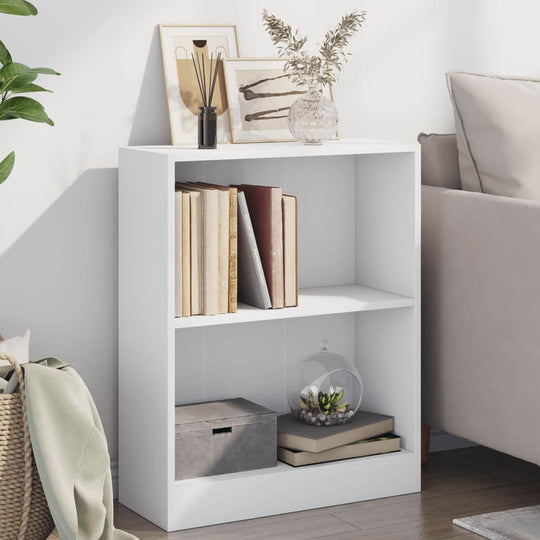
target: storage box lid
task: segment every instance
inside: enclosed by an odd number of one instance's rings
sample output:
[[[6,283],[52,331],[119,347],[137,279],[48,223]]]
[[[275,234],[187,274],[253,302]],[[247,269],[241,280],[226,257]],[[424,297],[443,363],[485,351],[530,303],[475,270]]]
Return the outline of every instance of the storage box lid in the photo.
[[[253,423],[272,422],[276,422],[276,413],[264,407],[243,398],[236,398],[224,400],[176,406],[175,413],[176,433],[196,430],[208,428],[216,428],[237,425],[244,425]]]

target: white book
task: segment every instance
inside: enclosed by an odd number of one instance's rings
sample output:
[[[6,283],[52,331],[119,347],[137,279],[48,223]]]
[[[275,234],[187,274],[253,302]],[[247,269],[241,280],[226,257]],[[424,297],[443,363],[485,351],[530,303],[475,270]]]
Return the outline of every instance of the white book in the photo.
[[[182,191],[176,191],[175,194],[175,317],[182,317]]]
[[[244,192],[238,191],[238,300],[243,303],[264,309],[270,309],[272,305],[257,244]]]

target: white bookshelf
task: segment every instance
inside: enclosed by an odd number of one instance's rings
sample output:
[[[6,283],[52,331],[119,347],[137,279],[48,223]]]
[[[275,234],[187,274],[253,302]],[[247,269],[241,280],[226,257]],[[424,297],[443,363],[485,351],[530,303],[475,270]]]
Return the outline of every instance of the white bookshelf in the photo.
[[[120,150],[119,225],[119,501],[168,531],[420,491],[420,214],[418,145],[376,141],[344,140],[310,148],[295,143],[223,145],[216,150],[170,147],[127,147]],[[242,396],[285,414],[287,376],[296,364],[317,353],[322,340],[328,340],[330,350],[344,355],[359,368],[365,387],[362,409],[395,416],[395,430],[402,438],[402,450],[397,453],[296,468],[281,463],[275,468],[179,481],[175,481],[174,404]],[[260,310],[241,304],[236,314],[174,318],[174,180],[203,180],[221,184],[246,183],[281,186],[284,192],[299,197],[299,307],[276,310]]]

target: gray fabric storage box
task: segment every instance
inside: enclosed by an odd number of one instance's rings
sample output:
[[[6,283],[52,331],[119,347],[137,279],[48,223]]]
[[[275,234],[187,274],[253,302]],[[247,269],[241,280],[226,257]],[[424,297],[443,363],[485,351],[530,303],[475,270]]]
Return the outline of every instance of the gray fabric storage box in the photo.
[[[176,424],[175,446],[176,470],[175,479],[179,480],[277,466],[277,440],[276,413],[243,398],[177,406],[175,410]]]

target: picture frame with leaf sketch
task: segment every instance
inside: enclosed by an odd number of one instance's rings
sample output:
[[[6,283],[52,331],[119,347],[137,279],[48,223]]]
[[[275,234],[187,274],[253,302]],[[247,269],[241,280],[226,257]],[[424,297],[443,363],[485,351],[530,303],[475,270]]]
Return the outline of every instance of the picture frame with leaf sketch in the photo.
[[[239,56],[237,27],[233,24],[223,25],[204,25],[160,24],[159,27],[166,89],[169,113],[172,145],[196,145],[198,128],[198,108],[203,105],[192,59],[191,54],[205,56],[205,72],[209,71],[211,57],[216,58],[218,51],[225,58]],[[228,106],[225,88],[223,65],[220,65],[214,95],[213,105],[217,106],[217,129],[218,143],[231,142],[231,134],[227,110]]]
[[[307,90],[307,86],[301,86],[291,80],[284,72],[286,58],[229,58],[224,61],[225,79],[232,140],[233,143],[265,142],[283,142],[295,140],[289,130],[287,120],[288,110],[295,100]],[[331,88],[327,87],[323,90],[327,97],[333,101],[333,94]]]

